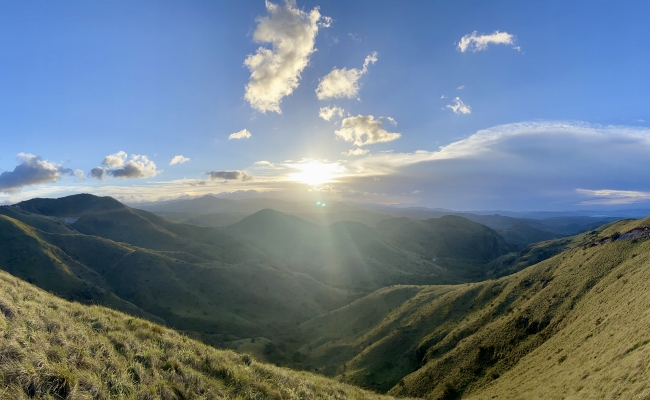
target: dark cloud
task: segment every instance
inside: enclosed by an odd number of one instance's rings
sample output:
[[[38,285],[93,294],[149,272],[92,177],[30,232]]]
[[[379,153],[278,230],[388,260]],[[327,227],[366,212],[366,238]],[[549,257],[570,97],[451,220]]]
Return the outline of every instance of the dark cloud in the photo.
[[[130,179],[154,177],[161,172],[153,161],[149,160],[147,156],[141,155],[132,155],[130,160],[126,161],[127,156],[125,152],[121,151],[115,154],[107,156],[101,163],[114,169],[98,167],[92,169],[90,173],[92,177],[102,181],[107,176],[111,176],[115,178],[126,179]]]
[[[91,177],[99,180],[103,180],[104,178],[104,173],[105,175],[108,170],[100,167],[95,167],[97,168],[93,168],[90,172],[90,175]]]
[[[205,172],[209,176],[211,180],[234,180],[249,181],[254,180],[252,176],[242,171],[217,171]]]
[[[67,174],[74,175],[74,171],[68,169],[64,169],[39,157],[30,154],[20,153],[17,158],[24,161],[12,171],[6,171],[0,174],[0,191],[7,193],[14,193],[19,191],[22,187],[55,182],[61,178],[61,174]]]

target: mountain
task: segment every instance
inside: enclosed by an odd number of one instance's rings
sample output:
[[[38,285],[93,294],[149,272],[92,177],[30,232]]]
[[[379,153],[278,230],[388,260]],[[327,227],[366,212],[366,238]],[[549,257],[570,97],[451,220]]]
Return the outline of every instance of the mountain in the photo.
[[[98,303],[186,330],[240,336],[271,334],[348,303],[352,293],[325,285],[308,275],[268,265],[257,260],[263,257],[253,248],[215,229],[174,223],[144,211],[131,209],[109,199],[91,198],[81,194],[78,209],[73,207],[75,196],[58,200],[42,200],[20,203],[18,207],[0,207],[1,244],[0,267],[63,297],[87,303]],[[61,218],[69,218],[80,215],[72,224],[61,223]],[[57,217],[30,213],[26,210],[46,212]],[[43,229],[38,229],[21,221],[28,222]]]
[[[462,282],[480,275],[480,266],[508,252],[511,248],[497,233],[486,227],[460,217],[448,217],[424,222],[406,219],[392,219],[381,221],[376,229],[357,222],[341,221],[325,227],[310,223],[299,218],[268,209],[260,211],[224,229],[225,232],[251,245],[267,256],[266,262],[283,265],[293,271],[305,273],[328,285],[346,289],[369,291],[393,284],[421,284]],[[447,269],[432,260],[435,253],[440,257],[446,257],[453,266]],[[472,276],[468,278],[463,272],[472,267]]]
[[[509,228],[498,231],[499,234],[508,242],[524,247],[533,243],[556,239],[564,235],[541,230],[533,227],[523,222],[519,222]]]
[[[88,398],[111,399],[164,399],[229,398],[251,399],[264,398],[296,398],[297,394],[304,399],[341,398],[368,399],[381,399],[386,397],[313,374],[293,371],[257,362],[249,356],[212,348],[162,326],[99,306],[87,306],[62,300],[0,270],[0,358],[0,392],[5,399],[75,399]]]
[[[485,226],[461,217],[448,215],[423,221],[404,218],[397,218],[381,221],[378,225],[379,231],[402,247],[422,256],[428,259],[435,258],[446,258],[486,263],[513,250],[497,232]]]
[[[443,399],[470,398],[559,398],[564,397],[597,398],[613,392],[623,398],[631,398],[644,391],[649,385],[644,365],[650,354],[650,338],[643,327],[650,324],[650,319],[645,311],[650,301],[646,288],[650,278],[650,217],[643,220],[627,220],[603,226],[594,231],[558,241],[554,246],[563,248],[557,254],[510,276],[478,283],[440,287],[437,291],[424,287],[383,289],[340,309],[301,324],[304,343],[301,348],[320,370],[335,375],[343,381],[397,395]],[[367,321],[350,316],[363,314],[368,309],[372,310]]]

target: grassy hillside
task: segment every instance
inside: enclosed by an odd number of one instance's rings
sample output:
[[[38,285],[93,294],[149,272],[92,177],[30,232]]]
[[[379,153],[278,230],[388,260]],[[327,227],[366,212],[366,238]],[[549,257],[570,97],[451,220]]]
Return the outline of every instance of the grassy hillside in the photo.
[[[456,216],[444,216],[423,221],[404,218],[397,218],[381,221],[378,225],[379,231],[402,247],[415,253],[420,254],[429,259],[434,258],[448,258],[483,263],[488,262],[513,250],[497,232],[483,225],[471,221],[465,218]]]
[[[10,399],[194,399],[236,398],[241,399],[381,399],[381,396],[309,373],[297,372],[256,362],[247,356],[208,347],[161,326],[98,306],[86,306],[62,300],[4,272],[0,272],[0,397]]]
[[[484,282],[447,287],[445,291],[432,292],[414,289],[394,289],[402,293],[389,308],[370,313],[367,322],[337,315],[362,315],[374,301],[361,299],[346,307],[353,311],[338,310],[302,324],[301,328],[305,342],[302,348],[320,368],[344,381],[398,395],[405,395],[438,399],[453,399],[470,396],[478,398],[560,398],[564,397],[597,398],[616,392],[627,398],[639,396],[648,385],[645,360],[650,359],[650,336],[643,327],[650,324],[645,308],[650,302],[646,289],[650,264],[650,219],[636,221],[621,221],[575,237],[546,243],[557,254],[514,275]],[[381,291],[371,296],[383,296]]]
[[[350,293],[327,286],[304,274],[273,268],[256,261],[251,261],[233,265],[202,259],[187,253],[176,251],[155,251],[68,230],[63,233],[42,231],[0,214],[0,268],[31,282],[64,298],[89,303],[98,303],[186,330],[242,336],[259,335],[275,335],[284,329],[346,304],[350,299]],[[30,219],[40,226],[47,225],[48,217],[31,214]]]

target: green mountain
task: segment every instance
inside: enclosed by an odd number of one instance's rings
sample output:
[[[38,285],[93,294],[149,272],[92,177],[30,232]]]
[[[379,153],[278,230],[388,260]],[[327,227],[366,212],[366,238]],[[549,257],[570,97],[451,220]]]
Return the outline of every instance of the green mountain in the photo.
[[[451,216],[427,221],[417,221],[404,218],[384,220],[375,229],[357,222],[341,221],[325,227],[310,223],[297,217],[267,209],[256,213],[235,224],[224,228],[225,232],[251,245],[267,256],[266,262],[284,265],[292,271],[305,273],[326,284],[346,289],[367,291],[394,284],[421,284],[463,282],[481,277],[482,265],[508,252],[511,248],[497,233],[486,227],[463,218]],[[432,261],[436,253],[439,258],[445,258],[451,267]],[[473,272],[467,275],[469,268]]]
[[[649,323],[645,310],[650,301],[645,282],[650,281],[650,218],[643,220],[628,220],[604,226],[592,232],[546,244],[555,255],[513,275],[484,282],[444,287],[411,287],[384,289],[345,307],[304,323],[300,326],[304,342],[301,348],[320,370],[337,376],[340,380],[398,395],[442,399],[469,398],[599,398],[614,393],[623,398],[632,398],[644,392],[649,385],[644,362],[650,355],[650,337],[643,327]],[[370,314],[367,320],[351,318],[365,313]]]
[[[514,225],[506,229],[497,232],[508,242],[524,247],[530,244],[555,239],[565,236],[563,235],[538,229],[531,226],[523,222],[519,222]]]
[[[102,307],[81,305],[60,299],[0,270],[0,394],[3,399],[212,399],[220,398],[263,399],[380,399],[385,397],[312,374],[294,371],[257,362],[248,356],[212,348],[159,325]]]
[[[351,293],[322,284],[308,275],[261,263],[256,250],[225,234],[214,229],[174,223],[144,211],[130,209],[110,199],[80,197],[80,208],[69,206],[74,197],[62,199],[62,207],[56,207],[57,201],[30,201],[15,207],[0,207],[2,231],[0,268],[66,298],[89,303],[98,303],[186,330],[240,336],[271,335],[349,302]],[[60,218],[70,218],[81,215],[73,224],[61,223]],[[49,213],[57,218],[29,213],[26,209]],[[15,218],[40,226],[44,231],[27,225]]]

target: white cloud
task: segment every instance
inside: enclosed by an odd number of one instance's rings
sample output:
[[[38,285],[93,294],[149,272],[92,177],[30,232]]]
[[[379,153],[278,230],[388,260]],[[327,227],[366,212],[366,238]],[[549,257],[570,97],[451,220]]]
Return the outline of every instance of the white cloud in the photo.
[[[18,193],[23,187],[55,182],[59,181],[62,174],[74,175],[74,171],[67,169],[48,161],[42,159],[41,157],[25,153],[19,153],[17,157],[22,163],[15,167],[14,171],[5,171],[0,174],[0,192],[9,193]]]
[[[356,149],[352,149],[346,152],[342,152],[341,154],[343,155],[350,156],[360,156],[368,154],[370,152],[368,149],[354,148]]]
[[[85,176],[86,178],[84,171],[80,169],[75,169],[73,173],[77,178],[77,179],[82,181],[85,180]]]
[[[333,98],[354,98],[358,96],[359,88],[359,79],[368,72],[368,66],[377,62],[377,53],[373,52],[365,58],[362,70],[354,68],[350,69],[345,68],[339,69],[335,68],[328,74],[322,78],[316,90],[316,93],[319,100],[323,100]]]
[[[251,137],[253,135],[246,129],[244,129],[238,132],[234,133],[233,133],[229,135],[229,140],[236,139],[247,139]]]
[[[268,111],[281,113],[280,104],[283,98],[289,95],[298,87],[301,73],[308,64],[310,56],[315,50],[314,46],[319,27],[328,27],[332,20],[326,17],[322,19],[317,7],[309,12],[301,11],[296,5],[295,0],[286,0],[283,6],[266,1],[266,6],[269,16],[257,18],[258,25],[253,35],[254,41],[260,43],[271,43],[272,49],[259,47],[256,53],[248,56],[244,62],[252,74],[246,87],[245,98],[253,108],[264,113]]]
[[[462,90],[466,87],[464,85],[460,85],[462,86],[457,87],[457,90]]]
[[[156,176],[163,171],[158,170],[155,163],[143,155],[133,155],[127,160],[127,154],[122,151],[112,155],[106,156],[101,163],[107,167],[99,167],[93,168],[90,172],[90,176],[103,182],[107,175],[115,178],[124,179],[128,179],[147,178]]]
[[[580,189],[576,189],[575,191],[581,195],[594,198],[594,199],[582,201],[580,204],[587,205],[617,205],[630,204],[650,201],[650,192],[639,191],[621,190],[602,189],[598,190]]]
[[[318,116],[327,121],[330,121],[332,117],[336,115],[339,117],[343,117],[344,113],[344,109],[336,106],[332,106],[334,107],[324,107],[320,108],[319,114],[320,115]]]
[[[447,97],[445,95],[441,95],[440,99],[444,99]]]
[[[116,153],[111,155],[106,156],[102,162],[102,164],[112,168],[113,167],[118,167],[123,166],[127,158],[127,153],[123,151],[120,151]]]
[[[348,142],[353,142],[353,145],[360,146],[377,143],[388,142],[395,140],[401,137],[401,133],[390,133],[382,128],[382,120],[375,120],[372,115],[363,116],[360,115],[346,118],[342,122],[341,129],[335,131],[336,136]]]
[[[471,114],[471,108],[470,106],[465,104],[458,96],[454,100],[454,104],[447,105],[445,108],[447,108],[451,109],[454,113],[459,114]]]
[[[462,52],[469,50],[473,52],[486,50],[489,44],[499,44],[514,45],[514,35],[504,32],[495,31],[494,33],[486,35],[478,35],[476,31],[475,31],[470,34],[463,36],[458,44],[458,49]],[[519,50],[518,46],[513,48]]]
[[[182,163],[189,162],[190,160],[190,158],[185,157],[181,155],[177,155],[172,158],[169,165],[184,164]]]
[[[141,155],[132,155],[130,160],[125,163],[122,167],[110,170],[106,173],[116,178],[127,179],[146,178],[153,177],[160,173],[157,169],[156,165],[153,161],[149,160],[147,156]]]

